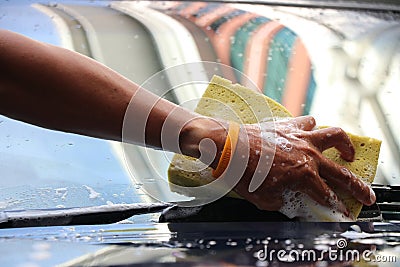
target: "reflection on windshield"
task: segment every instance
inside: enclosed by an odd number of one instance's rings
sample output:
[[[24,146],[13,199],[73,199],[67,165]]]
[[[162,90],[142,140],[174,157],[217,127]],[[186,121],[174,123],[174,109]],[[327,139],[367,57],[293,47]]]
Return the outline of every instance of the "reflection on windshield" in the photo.
[[[114,69],[135,82],[141,84],[152,75],[165,68],[196,60],[219,62],[236,68],[251,78],[261,92],[284,104],[295,115],[312,114],[320,124],[339,126],[352,133],[374,137],[383,141],[376,183],[389,184],[400,184],[400,133],[398,105],[400,93],[397,89],[400,78],[400,19],[398,15],[386,12],[264,6],[260,5],[195,2],[114,2],[109,6],[102,2],[82,2],[78,5],[64,1],[56,5],[44,5],[26,1],[17,4],[13,3],[1,4],[0,26],[25,34],[36,39],[60,45],[92,57]],[[140,185],[131,179],[124,162],[119,144],[80,136],[49,131],[0,117],[0,166],[2,170],[0,209],[43,208],[67,207],[152,201],[140,190]],[[134,175],[144,175],[149,167],[146,162],[138,162]],[[169,162],[162,158],[158,167],[165,173]],[[167,95],[170,100],[181,103],[184,96],[176,95]],[[224,77],[240,82],[242,78],[225,72]],[[137,148],[138,160],[144,150]],[[142,16],[143,12],[153,19],[147,20]],[[153,85],[157,89],[163,85]]]

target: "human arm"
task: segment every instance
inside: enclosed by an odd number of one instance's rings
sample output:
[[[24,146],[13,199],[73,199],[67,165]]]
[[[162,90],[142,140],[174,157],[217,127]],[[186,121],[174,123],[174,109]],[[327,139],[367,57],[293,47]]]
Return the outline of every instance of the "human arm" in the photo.
[[[217,165],[227,134],[228,123],[207,118],[189,111],[155,95],[94,60],[65,49],[35,41],[17,34],[6,31],[0,31],[0,113],[12,118],[48,128],[111,140],[121,141],[124,118],[128,105],[133,105],[135,113],[132,129],[128,129],[128,134],[124,137],[124,141],[163,149],[201,159],[209,163],[214,169]],[[342,168],[323,157],[321,152],[328,147],[319,147],[317,140],[323,137],[322,133],[312,130],[314,123],[303,129],[299,126],[291,132],[280,131],[280,135],[293,140],[293,153],[288,154],[283,151],[277,150],[271,170],[261,170],[262,178],[265,178],[260,188],[253,192],[248,191],[249,182],[253,179],[260,161],[256,152],[265,148],[260,140],[263,131],[273,129],[266,122],[262,131],[257,125],[245,125],[241,127],[239,147],[247,149],[249,160],[244,173],[235,189],[241,195],[262,209],[275,210],[281,205],[280,196],[284,188],[291,187],[295,190],[303,190],[323,205],[330,205],[331,193],[326,183],[320,177],[334,181],[341,187],[345,188],[349,182],[354,186],[347,189],[353,195],[365,204],[372,204],[374,197],[365,184],[358,185],[356,177],[340,172]],[[346,134],[335,134],[336,139],[331,139],[331,146],[337,146],[345,159],[352,160],[354,153],[351,149]],[[288,168],[305,157],[314,163],[307,168],[299,168],[289,173]],[[211,140],[215,149],[205,145],[202,150],[201,145],[202,140]],[[334,134],[337,129],[329,128],[327,133]],[[334,177],[325,177],[332,173],[338,172]],[[289,122],[277,126],[285,128]],[[164,129],[166,139],[162,140]],[[282,162],[286,164],[286,168],[281,167]],[[275,177],[279,183],[273,183]],[[339,144],[347,144],[347,148]]]
[[[186,123],[196,119],[196,128],[211,128],[220,127],[211,121],[180,107],[153,94],[96,61],[72,51],[33,40],[18,34],[4,30],[0,30],[0,113],[8,117],[51,129],[111,140],[121,141],[124,116],[131,98],[140,100],[133,102],[138,120],[148,115],[145,126],[152,128],[146,130],[146,141],[140,134],[130,135],[129,142],[161,148],[161,129],[166,118],[173,112],[173,118],[168,121],[177,129],[182,129],[182,136],[184,140],[181,147],[168,147],[174,152],[181,152],[193,156],[199,156],[199,152],[196,146],[199,139],[203,139],[209,131],[189,130],[194,127],[185,127]],[[223,143],[225,129],[220,129],[221,143]],[[195,132],[200,135],[187,135],[188,131]],[[145,129],[139,129],[141,134]]]

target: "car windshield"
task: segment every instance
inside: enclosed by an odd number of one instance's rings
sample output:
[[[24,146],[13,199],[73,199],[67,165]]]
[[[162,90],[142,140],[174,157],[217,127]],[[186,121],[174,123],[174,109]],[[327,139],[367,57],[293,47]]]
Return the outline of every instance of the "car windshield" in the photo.
[[[261,92],[286,106],[296,116],[309,114],[314,116],[320,125],[339,126],[351,133],[373,137],[383,141],[375,183],[392,185],[400,184],[400,115],[398,105],[400,98],[400,24],[399,7],[395,5],[363,2],[358,6],[334,6],[334,4],[317,6],[296,4],[296,6],[240,1],[241,3],[174,1],[60,1],[51,3],[31,1],[5,1],[0,4],[0,27],[21,33],[34,39],[64,47],[94,58],[138,84],[142,84],[155,74],[165,69],[182,64],[202,61],[215,62],[231,66],[248,76]],[[0,210],[7,210],[80,207],[129,203],[149,203],[155,201],[142,190],[144,180],[160,175],[166,179],[169,161],[163,152],[134,148],[135,162],[128,166],[120,143],[48,130],[1,116],[0,121]],[[201,97],[201,90],[162,95],[179,104]],[[235,82],[242,82],[240,77],[234,76]]]

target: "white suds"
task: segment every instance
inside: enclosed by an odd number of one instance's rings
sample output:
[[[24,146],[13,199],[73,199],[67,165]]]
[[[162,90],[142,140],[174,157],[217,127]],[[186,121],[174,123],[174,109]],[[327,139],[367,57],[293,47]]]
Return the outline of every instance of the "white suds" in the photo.
[[[92,199],[94,199],[100,197],[101,194],[97,192],[92,188],[86,185],[82,185],[88,190],[89,194],[89,198]]]
[[[67,196],[68,193],[67,188],[56,188],[55,190],[54,188],[56,196],[58,196],[62,199],[65,200]]]
[[[306,194],[289,190],[285,190],[283,194],[283,205],[279,211],[290,218],[297,218],[303,221],[312,221],[321,222],[325,221],[329,222],[338,222],[353,221],[340,212],[321,205],[312,199]]]

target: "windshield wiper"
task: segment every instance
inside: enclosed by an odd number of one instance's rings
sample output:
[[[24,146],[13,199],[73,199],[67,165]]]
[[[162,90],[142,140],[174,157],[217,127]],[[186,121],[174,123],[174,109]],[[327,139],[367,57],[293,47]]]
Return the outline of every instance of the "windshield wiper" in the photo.
[[[85,207],[70,208],[48,209],[19,210],[11,211],[4,211],[0,212],[0,228],[34,227],[45,226],[83,225],[100,224],[115,223],[136,215],[159,212],[171,206],[170,204],[160,203],[140,203],[136,204],[119,204]]]

